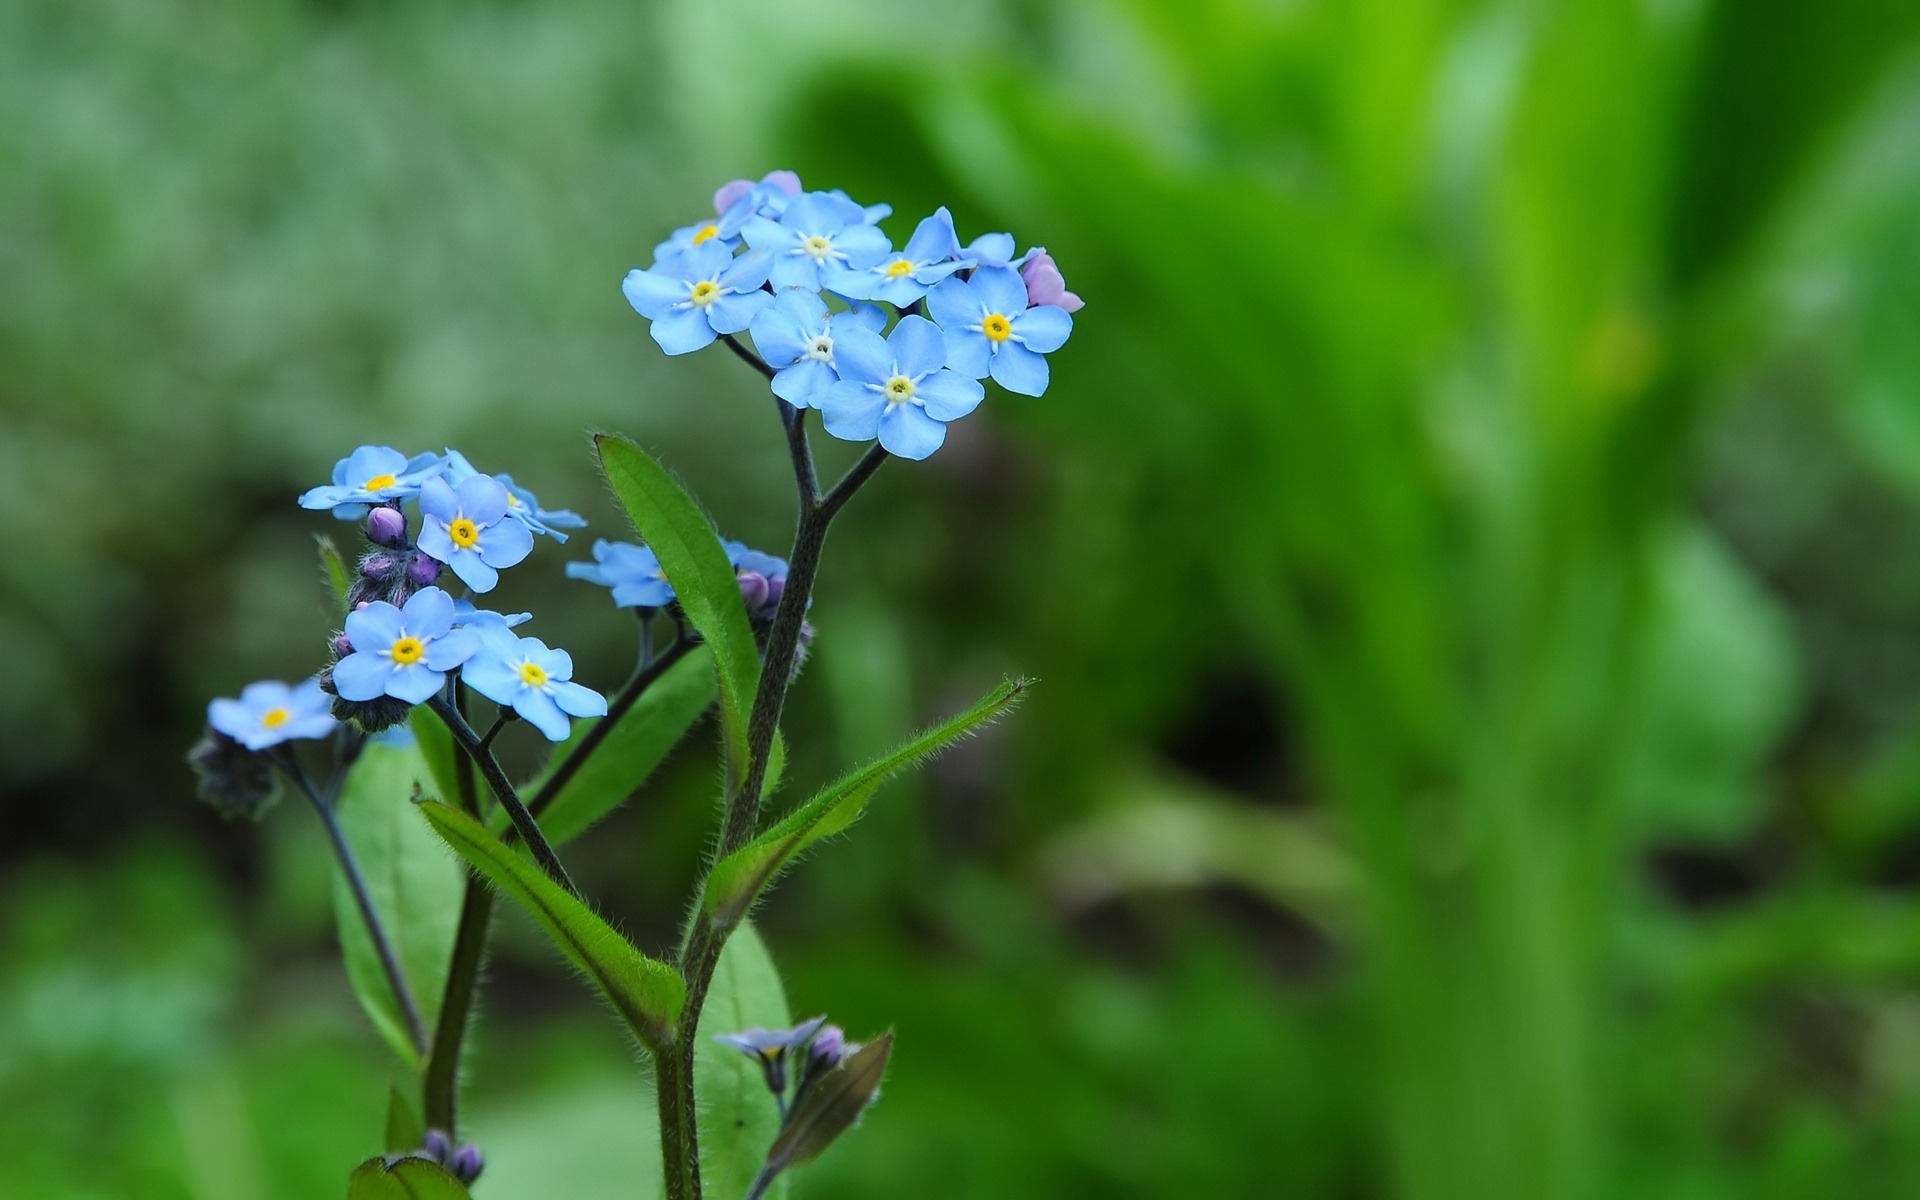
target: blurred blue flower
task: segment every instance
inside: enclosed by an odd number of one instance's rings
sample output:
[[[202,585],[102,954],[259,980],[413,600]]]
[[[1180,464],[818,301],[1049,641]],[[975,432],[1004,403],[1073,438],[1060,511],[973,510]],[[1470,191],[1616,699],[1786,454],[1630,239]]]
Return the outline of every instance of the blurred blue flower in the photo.
[[[623,282],[623,292],[634,309],[651,321],[651,335],[667,354],[676,355],[698,350],[712,343],[718,335],[739,333],[747,328],[754,314],[772,298],[760,289],[768,279],[769,261],[767,255],[751,253],[735,258],[727,246],[710,241],[681,252],[669,263],[663,262],[653,270],[631,270]]]
[[[540,507],[537,497],[531,490],[515,483],[511,475],[501,473],[491,476],[508,490],[509,502],[508,514],[527,526],[532,532],[546,535],[563,544],[568,540],[567,535],[559,532],[559,528],[584,528],[588,522],[572,510],[546,510]],[[441,478],[456,488],[479,473],[461,452],[449,447],[445,452],[446,469]]]
[[[832,290],[854,298],[885,302],[901,308],[907,307],[927,294],[929,288],[962,268],[974,266],[972,259],[963,258],[949,211],[943,207],[921,221],[901,252],[883,257],[850,279],[838,281]]]
[[[290,740],[328,737],[339,724],[329,713],[331,699],[312,678],[295,685],[277,681],[260,681],[243,688],[238,699],[222,698],[213,700],[208,706],[208,725],[253,752]]]
[[[714,1041],[746,1054],[761,1066],[767,1087],[777,1096],[784,1096],[788,1079],[786,1064],[787,1056],[807,1043],[826,1021],[822,1015],[787,1029],[767,1029],[758,1027],[739,1032],[714,1035]]]
[[[343,519],[360,519],[375,504],[402,499],[417,494],[424,481],[440,473],[444,465],[439,455],[425,453],[409,458],[390,447],[363,445],[335,464],[331,475],[332,483],[311,489],[299,497],[299,505],[309,509],[331,509],[334,516]]]
[[[976,270],[969,279],[951,278],[940,283],[928,296],[928,309],[945,334],[947,362],[956,372],[978,379],[990,375],[1007,390],[1030,396],[1041,396],[1049,382],[1049,370],[1043,355],[1059,348],[1071,334],[1072,320],[1062,308],[1050,305],[1030,306],[1026,284],[1012,268],[990,267]]]
[[[945,423],[970,413],[980,402],[985,391],[976,380],[946,368],[947,346],[939,328],[926,319],[911,315],[901,318],[887,339],[861,327],[847,330],[834,346],[840,381],[830,387],[821,403],[824,426],[831,435],[849,440],[877,439],[888,452],[907,459],[923,459],[939,448],[945,438]]]
[[[770,386],[776,395],[799,408],[816,407],[825,390],[839,378],[834,369],[833,339],[846,328],[861,327],[877,333],[886,326],[886,314],[876,306],[857,303],[848,311],[832,314],[818,294],[797,287],[780,291],[773,303],[756,315],[750,327],[755,347],[769,366],[779,369]]]
[[[654,270],[670,268],[686,250],[708,244],[720,245],[732,253],[739,248],[741,229],[745,221],[755,214],[755,206],[750,202],[723,212],[719,215],[677,228],[654,249]]]
[[[823,192],[811,192],[792,200],[777,221],[755,216],[747,221],[742,232],[749,246],[771,256],[770,280],[776,290],[791,288],[844,291],[842,286],[885,256],[890,246],[883,232],[865,222],[863,210],[852,201]]]
[[[568,718],[602,716],[608,711],[606,701],[599,693],[571,681],[573,665],[565,650],[551,649],[536,638],[518,638],[503,629],[489,629],[480,634],[481,646],[462,668],[462,678],[468,686],[504,708],[511,708],[553,742],[565,740],[571,727]]]
[[[510,567],[525,559],[532,550],[533,535],[527,524],[507,518],[511,504],[508,490],[495,478],[476,474],[454,487],[439,479],[428,480],[420,495],[422,522],[417,545],[423,553],[449,566],[460,579],[476,592],[488,592],[498,583],[498,569]]]
[[[614,602],[620,607],[659,608],[674,602],[674,593],[654,552],[644,545],[600,539],[592,548],[596,563],[573,562],[566,565],[565,572],[568,577],[584,580],[611,589]]]
[[[401,609],[385,601],[373,601],[346,616],[345,635],[354,652],[334,664],[332,677],[335,690],[342,699],[363,703],[386,695],[413,705],[424,702],[444,686],[445,674],[467,661],[479,648],[480,634],[472,629],[455,627],[453,598],[436,586],[417,591]]]

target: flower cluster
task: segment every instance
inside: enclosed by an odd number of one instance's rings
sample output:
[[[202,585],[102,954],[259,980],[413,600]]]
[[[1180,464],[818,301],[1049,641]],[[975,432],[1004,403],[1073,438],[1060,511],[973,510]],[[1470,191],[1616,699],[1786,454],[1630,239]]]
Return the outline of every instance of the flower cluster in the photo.
[[[1014,393],[1039,397],[1050,383],[1047,355],[1063,346],[1072,331],[1071,313],[1083,306],[1043,247],[1016,256],[1012,235],[991,232],[963,246],[944,206],[922,220],[897,249],[879,225],[892,208],[860,205],[840,191],[805,192],[793,172],[776,171],[757,183],[737,179],[714,194],[715,216],[680,227],[656,248],[653,266],[628,272],[622,290],[667,354],[684,354],[745,332],[773,374],[772,390],[788,405],[819,410],[828,433],[851,441],[875,441],[895,456],[923,460],[943,444],[946,424],[973,411],[984,399],[984,378]]]

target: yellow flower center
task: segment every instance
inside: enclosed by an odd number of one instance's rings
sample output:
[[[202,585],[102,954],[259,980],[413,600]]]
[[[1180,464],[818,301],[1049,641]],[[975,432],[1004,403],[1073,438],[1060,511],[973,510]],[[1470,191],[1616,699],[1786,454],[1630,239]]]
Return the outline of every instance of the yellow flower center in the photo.
[[[271,729],[276,728],[286,723],[291,717],[290,711],[284,707],[275,707],[262,715],[261,723],[264,728]]]
[[[901,404],[912,400],[916,390],[913,381],[904,375],[896,375],[888,380],[884,386],[885,396],[889,404]]]
[[[703,280],[694,285],[690,294],[690,300],[695,306],[704,308],[719,298],[720,290],[716,282],[709,280]]]
[[[817,259],[824,259],[833,253],[832,243],[829,238],[819,235],[811,235],[804,239],[801,246],[807,254]]]
[[[548,673],[533,661],[525,661],[519,668],[519,677],[526,686],[534,688],[541,688],[545,686],[548,680]]]
[[[709,223],[696,231],[691,240],[691,245],[698,246],[712,239],[718,235],[718,229],[716,224]]]
[[[400,637],[391,646],[389,652],[391,658],[398,664],[404,666],[417,662],[424,656],[425,644],[418,638],[409,635]]]
[[[905,258],[896,260],[887,266],[886,273],[890,278],[898,279],[909,275],[914,269],[914,264]]]
[[[461,517],[450,523],[448,527],[449,538],[460,548],[472,548],[479,539],[479,530],[475,523],[469,519]]]
[[[371,492],[375,492],[394,487],[397,482],[396,476],[390,473],[377,475],[366,480],[363,486],[364,490]]]
[[[1011,322],[1004,314],[994,313],[985,317],[982,324],[982,330],[989,339],[995,342],[1004,342],[1011,334]]]

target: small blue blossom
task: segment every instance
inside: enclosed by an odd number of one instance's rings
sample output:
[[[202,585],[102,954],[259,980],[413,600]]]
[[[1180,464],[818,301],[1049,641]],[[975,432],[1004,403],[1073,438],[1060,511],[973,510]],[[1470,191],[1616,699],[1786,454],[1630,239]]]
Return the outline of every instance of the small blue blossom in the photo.
[[[839,379],[834,369],[833,345],[836,337],[847,328],[862,327],[877,333],[886,327],[886,314],[876,306],[857,303],[848,311],[832,314],[818,294],[797,287],[780,291],[773,303],[756,315],[750,327],[754,344],[766,364],[779,370],[771,382],[773,393],[798,408],[816,407],[828,387]]]
[[[519,638],[499,628],[482,632],[480,649],[462,667],[462,678],[468,686],[504,708],[511,708],[551,741],[562,741],[569,735],[569,717],[603,716],[608,706],[603,696],[571,680],[573,664],[565,650],[551,649],[536,638]]]
[[[208,725],[251,751],[260,751],[289,740],[329,737],[339,723],[329,713],[331,698],[311,678],[295,686],[279,681],[260,681],[244,687],[238,699],[223,698],[213,700],[208,707]]]
[[[453,624],[455,628],[473,628],[482,630],[491,628],[510,629],[531,620],[532,614],[528,612],[505,614],[490,610],[479,609],[468,599],[460,598],[454,600],[454,619]]]
[[[299,505],[309,509],[331,509],[335,517],[353,520],[365,516],[371,506],[416,495],[426,480],[440,473],[444,465],[439,456],[425,453],[409,458],[390,447],[363,445],[334,465],[331,484],[310,489],[299,498]]]
[[[601,539],[596,541],[593,551],[596,563],[575,562],[566,564],[565,575],[612,589],[613,600],[618,607],[659,608],[672,603],[675,596],[655,553],[647,546]]]
[[[789,170],[777,170],[767,173],[758,184],[745,179],[732,180],[718,189],[713,198],[715,214],[724,215],[743,207],[745,213],[778,218],[792,198],[801,194],[801,182],[797,174]]]
[[[799,288],[845,292],[841,285],[858,278],[858,274],[886,256],[890,247],[884,233],[865,222],[864,212],[852,201],[823,192],[812,192],[792,200],[777,222],[760,216],[748,219],[742,232],[749,246],[771,256],[770,278],[774,289]]]
[[[940,283],[928,296],[928,309],[945,334],[947,362],[954,370],[977,379],[989,375],[1008,390],[1028,396],[1040,396],[1050,382],[1045,355],[1059,348],[1071,334],[1072,320],[1064,309],[1053,305],[1030,305],[1027,283],[1009,266],[977,269],[969,279],[950,278]]]
[[[652,322],[651,335],[666,353],[674,356],[704,348],[720,335],[741,333],[771,297],[761,290],[768,278],[769,257],[752,253],[735,258],[728,247],[711,241],[682,251],[669,263],[664,261],[653,270],[630,270],[623,283],[623,291],[633,308]]]
[[[850,297],[889,303],[903,309],[925,296],[930,288],[960,269],[973,266],[973,260],[963,258],[949,211],[943,207],[921,222],[901,252],[884,257],[850,280],[842,280],[832,289]]]
[[[507,518],[511,503],[508,491],[496,478],[476,474],[454,488],[441,479],[430,480],[422,489],[420,499],[422,525],[417,543],[421,552],[449,566],[460,579],[476,592],[490,591],[498,581],[498,569],[510,567],[525,559],[532,550],[533,535],[527,524]]]
[[[839,438],[858,441],[877,438],[886,451],[907,459],[924,459],[944,443],[945,423],[970,413],[981,401],[985,389],[974,379],[946,368],[947,347],[940,330],[930,321],[914,315],[903,316],[886,339],[867,329],[849,328],[836,343],[835,356],[841,380],[830,387],[820,406],[826,431]]]
[[[559,532],[559,528],[583,528],[588,522],[572,510],[546,510],[540,507],[538,500],[532,491],[515,483],[511,475],[502,473],[491,476],[508,490],[509,502],[508,514],[527,526],[532,532],[548,536],[563,544],[568,540],[567,535]],[[442,477],[448,484],[456,488],[479,473],[459,451],[448,447],[444,456],[446,467]]]
[[[787,1059],[790,1053],[795,1055],[823,1027],[826,1018],[821,1016],[787,1029],[768,1029],[756,1027],[741,1032],[714,1035],[715,1042],[746,1054],[761,1066],[767,1087],[776,1096],[784,1096],[788,1080]]]
[[[474,629],[454,627],[454,600],[439,587],[426,587],[415,593],[401,609],[385,601],[373,601],[347,615],[344,635],[354,651],[333,665],[333,688],[342,699],[364,703],[387,695],[413,705],[426,701],[444,685],[445,673],[463,665],[479,648],[481,634]]]
[[[745,221],[756,213],[756,203],[750,199],[717,216],[677,228],[655,248],[654,268],[658,270],[673,265],[685,251],[709,243],[725,247],[730,253],[738,249],[741,241],[740,233]]]

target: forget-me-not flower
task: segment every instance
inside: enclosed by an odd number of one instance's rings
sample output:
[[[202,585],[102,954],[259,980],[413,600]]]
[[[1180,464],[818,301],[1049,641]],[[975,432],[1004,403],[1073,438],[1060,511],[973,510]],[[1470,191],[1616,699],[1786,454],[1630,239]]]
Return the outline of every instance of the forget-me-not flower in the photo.
[[[295,685],[270,680],[253,683],[243,689],[238,699],[224,698],[212,700],[208,709],[208,725],[251,751],[260,751],[289,740],[322,738],[330,735],[339,723],[329,714],[331,699],[312,678]]]
[[[490,628],[509,629],[531,620],[532,614],[528,612],[505,614],[490,610],[480,609],[466,598],[454,599],[454,628],[469,627],[482,630]]]
[[[767,1087],[777,1096],[784,1096],[788,1079],[787,1060],[789,1054],[797,1054],[826,1022],[825,1015],[786,1029],[769,1029],[757,1027],[739,1032],[714,1035],[714,1041],[746,1054],[761,1066]]]
[[[655,553],[647,546],[601,539],[593,547],[596,563],[573,562],[566,565],[565,572],[568,577],[584,580],[611,589],[614,602],[620,607],[659,608],[672,603],[675,596]]]
[[[833,290],[850,297],[885,302],[904,308],[925,296],[929,288],[963,268],[973,266],[973,260],[962,257],[950,213],[943,206],[934,214],[922,220],[902,250],[885,256],[851,279],[840,280]]]
[[[525,524],[532,532],[546,535],[563,544],[569,539],[559,528],[584,528],[587,520],[570,510],[547,510],[541,507],[535,494],[529,489],[515,483],[511,475],[500,473],[491,476],[506,488],[509,496],[509,515]],[[445,452],[446,469],[441,477],[451,486],[457,487],[479,473],[459,450],[448,448]]]
[[[456,628],[453,598],[439,587],[426,587],[415,593],[401,609],[385,601],[373,601],[347,615],[344,634],[354,652],[340,659],[331,670],[335,690],[342,699],[365,703],[387,695],[413,705],[426,701],[444,685],[445,673],[463,665],[479,648],[481,634],[473,628]]]
[[[946,368],[946,341],[934,323],[916,315],[903,316],[887,339],[867,329],[848,329],[836,343],[835,354],[841,380],[830,387],[820,406],[826,431],[846,440],[877,439],[888,452],[907,459],[925,459],[945,441],[945,423],[968,414],[982,401],[984,390],[977,380]]]
[[[509,519],[510,497],[505,486],[492,477],[477,474],[452,488],[443,480],[431,479],[422,489],[420,497],[422,524],[417,545],[423,553],[449,566],[460,579],[476,592],[490,591],[498,581],[498,569],[510,567],[525,559],[532,550],[533,533],[525,523]]]
[[[520,638],[497,628],[481,634],[481,647],[461,669],[465,684],[502,707],[512,709],[553,742],[563,741],[569,733],[569,717],[605,716],[608,704],[601,694],[571,681],[573,664],[565,650],[551,649],[536,638]]]
[[[1006,389],[1028,396],[1040,396],[1048,386],[1049,372],[1044,355],[1058,349],[1071,333],[1072,319],[1062,308],[1051,305],[1030,305],[1027,288],[1020,275],[1007,266],[977,269],[969,279],[950,278],[940,283],[928,295],[928,308],[946,336],[947,362],[954,370],[977,379],[990,375]]]
[[[793,199],[777,221],[755,216],[747,221],[742,233],[750,246],[771,256],[771,282],[776,290],[799,287],[814,291],[824,288],[845,293],[842,285],[887,255],[890,246],[883,232],[865,222],[862,210],[852,201],[813,191]]]
[[[761,288],[768,278],[769,260],[766,255],[751,253],[735,258],[727,246],[710,241],[690,248],[652,270],[631,270],[623,281],[623,292],[634,309],[651,321],[651,335],[666,353],[674,356],[704,348],[722,334],[736,334],[746,329],[755,313],[772,299]]]
[[[332,483],[311,489],[299,497],[299,505],[309,509],[331,509],[334,516],[343,519],[359,519],[374,505],[416,495],[424,481],[440,473],[444,465],[439,455],[425,453],[409,458],[391,447],[363,445],[335,464],[331,475]]]
[[[818,294],[798,287],[780,291],[773,303],[756,315],[750,327],[754,343],[764,362],[778,370],[771,383],[773,393],[798,408],[816,407],[827,388],[839,378],[834,368],[834,341],[846,328],[861,327],[877,333],[885,328],[886,314],[874,305],[856,303],[847,311],[831,314]]]

